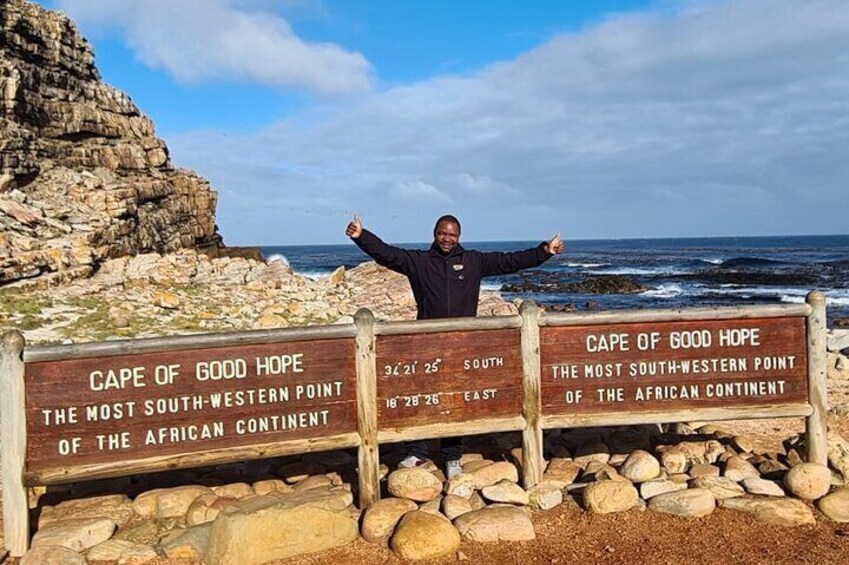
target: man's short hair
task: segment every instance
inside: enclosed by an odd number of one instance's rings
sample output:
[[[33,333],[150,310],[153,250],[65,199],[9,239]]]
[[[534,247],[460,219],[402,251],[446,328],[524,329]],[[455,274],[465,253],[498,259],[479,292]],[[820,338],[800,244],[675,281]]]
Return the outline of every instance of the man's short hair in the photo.
[[[458,229],[458,232],[461,232],[461,225],[459,221],[454,215],[447,214],[440,217],[436,222],[434,228],[434,234],[436,234],[438,228],[441,223],[446,222],[452,223],[456,225]]]

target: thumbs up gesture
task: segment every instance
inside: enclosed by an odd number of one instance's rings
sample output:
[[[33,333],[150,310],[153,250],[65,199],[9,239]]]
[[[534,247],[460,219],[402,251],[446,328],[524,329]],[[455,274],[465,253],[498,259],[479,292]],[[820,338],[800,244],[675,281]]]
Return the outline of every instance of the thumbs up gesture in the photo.
[[[566,246],[560,237],[560,232],[559,231],[546,243],[545,250],[552,255],[560,254]]]
[[[353,239],[359,238],[362,232],[362,224],[360,219],[356,214],[348,225],[346,231],[346,235]]]

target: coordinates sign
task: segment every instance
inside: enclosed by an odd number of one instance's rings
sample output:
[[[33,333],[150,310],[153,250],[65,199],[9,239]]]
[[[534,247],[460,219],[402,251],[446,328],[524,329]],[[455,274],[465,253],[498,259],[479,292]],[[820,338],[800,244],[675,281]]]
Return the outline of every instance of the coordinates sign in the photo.
[[[28,363],[25,370],[28,438],[27,463],[29,470],[148,457],[316,437],[356,431],[355,382],[353,340],[335,340],[285,343]]]
[[[807,398],[807,364],[805,319],[800,317],[689,322],[665,322],[646,324],[618,324],[572,327],[541,327],[541,378],[543,414],[578,414],[625,410],[630,412],[735,406],[763,406],[805,402]]]
[[[437,423],[460,422],[484,418],[517,416],[521,415],[522,399],[522,366],[520,356],[520,335],[518,330],[466,331],[411,335],[378,336],[376,349],[377,357],[377,380],[379,423],[381,427],[409,427]]]

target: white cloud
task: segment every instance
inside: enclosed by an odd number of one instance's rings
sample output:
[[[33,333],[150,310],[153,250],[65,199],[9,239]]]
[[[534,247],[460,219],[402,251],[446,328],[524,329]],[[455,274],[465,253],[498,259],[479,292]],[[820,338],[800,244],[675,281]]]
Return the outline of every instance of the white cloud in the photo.
[[[302,88],[325,94],[336,94],[368,91],[371,87],[371,66],[362,55],[333,44],[308,42],[298,37],[284,18],[268,10],[260,11],[260,4],[254,3],[254,10],[248,10],[245,1],[224,0],[58,0],[57,5],[83,26],[119,27],[125,35],[128,45],[145,65],[166,71],[182,82],[195,83],[212,80],[231,80],[282,87]]]
[[[436,200],[449,203],[453,200],[444,192],[432,184],[419,180],[399,182],[395,183],[392,188],[392,194],[396,195],[405,200],[416,202],[421,201]]]
[[[175,159],[210,177],[216,186],[228,186],[235,175],[243,190],[266,195],[308,190],[338,202],[338,210],[310,224],[310,231],[291,235],[297,241],[338,241],[345,210],[356,210],[368,217],[378,232],[396,240],[426,239],[434,217],[449,211],[459,215],[468,239],[532,239],[559,228],[568,238],[845,232],[849,203],[846,181],[849,173],[849,2],[838,0],[732,0],[719,2],[664,2],[660,11],[616,15],[581,31],[561,35],[520,56],[463,76],[447,76],[377,92],[351,103],[321,106],[246,136],[203,137],[193,150],[182,137],[169,140]],[[237,156],[286,165],[299,176],[270,179]],[[221,198],[220,214],[225,236],[240,238],[227,198]],[[216,153],[232,156],[227,178],[213,174]],[[244,243],[274,242],[283,235],[270,233]],[[418,196],[416,206],[395,196]]]

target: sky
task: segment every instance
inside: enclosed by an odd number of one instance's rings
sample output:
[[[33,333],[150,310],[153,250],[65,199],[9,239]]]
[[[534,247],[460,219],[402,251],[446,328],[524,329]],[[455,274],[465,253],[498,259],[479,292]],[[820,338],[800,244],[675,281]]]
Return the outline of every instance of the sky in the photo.
[[[218,226],[227,245],[282,245],[344,243],[346,222],[357,213],[366,227],[390,242],[427,242],[436,217],[449,212],[461,218],[464,240],[540,240],[560,231],[565,239],[838,234],[849,232],[849,6],[845,0],[564,0],[526,2],[501,0],[41,0],[41,5],[67,13],[91,43],[103,80],[129,94],[166,142],[174,165],[191,169],[209,180],[219,195]]]

